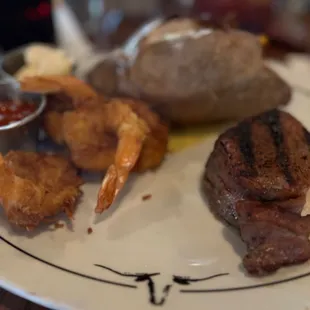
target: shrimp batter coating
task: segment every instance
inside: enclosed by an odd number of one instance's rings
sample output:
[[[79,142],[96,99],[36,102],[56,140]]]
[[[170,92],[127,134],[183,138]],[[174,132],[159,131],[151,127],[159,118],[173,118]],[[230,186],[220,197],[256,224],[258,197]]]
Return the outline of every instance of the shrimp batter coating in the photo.
[[[141,172],[155,168],[160,165],[164,158],[167,151],[168,137],[168,127],[163,124],[157,115],[150,111],[148,107],[141,102],[135,100],[125,99],[112,99],[106,104],[98,105],[94,107],[86,107],[64,113],[63,121],[64,139],[70,150],[72,160],[78,167],[89,170],[102,171],[108,169],[100,190],[98,196],[98,203],[95,212],[100,213],[109,208],[124,185],[131,171],[136,171]]]
[[[71,99],[71,104],[75,107],[79,106],[91,101],[98,99],[99,95],[89,85],[73,76],[35,76],[33,77],[27,77],[20,81],[21,85],[21,89],[24,91],[45,93],[48,94],[57,94],[61,93],[67,97],[67,99]]]
[[[59,156],[38,153],[18,151],[11,151],[4,157],[0,155],[0,202],[10,223],[28,230],[32,230],[48,217],[52,217],[63,211],[71,218],[73,214],[77,201],[81,193],[79,188],[82,184],[82,180],[77,176],[76,169],[65,159]]]
[[[60,77],[49,77],[41,77],[27,78],[22,81],[22,88],[26,90],[48,91],[49,95],[49,101],[48,110],[45,116],[45,130],[56,143],[67,145],[70,151],[72,161],[78,167],[86,170],[97,171],[107,171],[98,195],[98,200],[96,212],[100,213],[109,208],[124,185],[131,171],[141,172],[155,168],[161,164],[167,151],[168,137],[168,127],[162,123],[159,117],[148,108],[146,104],[141,101],[121,98],[116,98],[108,100],[99,96],[87,85],[73,77],[64,76]]]
[[[46,131],[53,141],[59,144],[64,143],[62,125],[63,112],[85,105],[90,105],[103,100],[92,88],[82,81],[73,76],[35,76],[31,77],[26,77],[20,82],[22,91],[45,93],[47,97],[47,108],[44,117],[44,126]]]

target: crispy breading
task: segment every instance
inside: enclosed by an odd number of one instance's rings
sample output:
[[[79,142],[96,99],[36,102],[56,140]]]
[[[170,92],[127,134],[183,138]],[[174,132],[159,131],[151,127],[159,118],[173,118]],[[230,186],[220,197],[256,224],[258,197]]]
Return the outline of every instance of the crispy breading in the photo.
[[[74,99],[79,102],[87,102],[98,98],[98,94],[89,85],[73,76],[40,76],[28,77],[24,78],[21,82],[21,89],[24,91],[38,92],[50,94],[53,93],[63,93],[69,97]]]
[[[31,230],[46,218],[54,216],[63,211],[71,218],[81,192],[79,188],[82,184],[81,178],[77,176],[77,171],[67,160],[59,156],[51,155],[43,153],[38,153],[18,151],[11,151],[4,157],[1,156],[0,167],[0,202],[10,222],[15,225]]]
[[[46,94],[47,100],[47,106],[44,118],[44,128],[53,141],[59,144],[63,144],[62,119],[63,112],[74,109],[78,107],[86,105],[97,104],[97,101],[103,101],[103,97],[98,95],[90,86],[73,76],[34,76],[32,77],[25,77],[21,82],[21,87],[23,91],[39,92]]]
[[[142,101],[120,98],[116,98],[108,100],[102,99],[99,95],[93,96],[93,92],[81,91],[86,85],[72,77],[60,77],[39,77],[23,81],[28,88],[34,89],[33,84],[37,85],[39,90],[53,89],[54,93],[49,92],[49,101],[48,110],[44,118],[46,131],[56,143],[68,145],[73,163],[78,167],[86,170],[99,171],[107,171],[98,196],[97,212],[101,212],[109,207],[113,202],[118,193],[124,185],[131,171],[135,170],[141,172],[154,168],[160,165],[167,151],[168,137],[168,128],[166,124],[162,123],[158,115],[154,113]],[[57,85],[59,89],[55,90]]]
[[[151,112],[145,104],[136,100],[124,99],[114,99],[105,104],[90,108],[83,108],[72,111],[66,112],[63,119],[64,140],[70,150],[73,162],[79,167],[88,170],[103,171],[109,167],[114,161],[117,148],[120,137],[118,130],[122,124],[123,128],[127,124],[126,133],[133,129],[127,123],[132,120],[133,126],[137,127],[142,121],[147,132],[138,160],[135,165],[134,170],[143,171],[156,167],[161,163],[167,151],[168,133],[168,128],[159,118],[155,113]]]
[[[128,99],[112,99],[106,104],[82,108],[71,111],[65,112],[63,119],[63,130],[64,140],[70,150],[72,159],[76,166],[84,169],[101,171],[108,170],[99,193],[97,212],[101,212],[110,206],[125,183],[130,172],[134,170],[141,172],[159,166],[164,158],[167,151],[168,135],[168,127],[162,123],[157,115],[150,111],[148,107],[141,102]]]

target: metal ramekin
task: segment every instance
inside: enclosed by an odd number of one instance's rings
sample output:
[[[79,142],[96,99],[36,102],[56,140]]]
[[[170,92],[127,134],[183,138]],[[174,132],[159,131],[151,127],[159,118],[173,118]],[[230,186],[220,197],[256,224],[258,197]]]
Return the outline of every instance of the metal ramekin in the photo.
[[[10,51],[3,56],[1,62],[1,68],[3,72],[11,76],[12,78],[16,74],[19,69],[25,65],[25,57],[24,59],[25,50],[29,47],[36,44],[43,45],[50,47],[54,47],[54,46],[50,44],[38,43],[32,43],[30,44],[24,45]]]
[[[4,155],[11,150],[36,151],[38,146],[41,123],[41,117],[46,105],[46,99],[44,95],[36,93],[29,93],[20,91],[18,82],[5,74],[0,74],[0,100],[19,100],[28,102],[37,106],[35,112],[18,121],[9,124],[4,126],[0,126],[0,152]]]

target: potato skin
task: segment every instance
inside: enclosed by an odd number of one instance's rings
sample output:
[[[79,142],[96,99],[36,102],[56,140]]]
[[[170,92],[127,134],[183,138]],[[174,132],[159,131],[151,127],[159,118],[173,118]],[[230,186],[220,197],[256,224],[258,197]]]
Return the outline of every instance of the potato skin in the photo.
[[[262,67],[259,73],[252,80],[245,84],[233,86],[214,95],[208,95],[198,98],[193,98],[190,100],[162,102],[160,105],[157,100],[155,106],[158,111],[172,122],[172,125],[184,126],[191,125],[224,121],[237,120],[286,104],[291,100],[291,89],[278,75],[268,68]]]
[[[251,34],[237,30],[210,30],[210,33],[202,36],[185,36],[172,40],[163,40],[148,44],[142,45],[138,54],[130,70],[130,80],[140,91],[143,94],[160,99],[170,97],[176,99],[181,99],[190,98],[199,94],[203,96],[205,92],[217,92],[237,84],[243,84],[247,82],[255,76],[262,66],[262,50],[259,42],[257,38]]]
[[[118,92],[118,87],[119,80],[118,73],[118,67],[117,60],[111,57],[103,60],[97,63],[97,65],[93,68],[88,73],[86,77],[86,81],[97,91],[107,96],[112,96]]]
[[[120,95],[144,100],[155,110],[167,120],[176,125],[183,126],[230,120],[237,120],[276,107],[287,104],[291,97],[291,91],[288,85],[275,73],[263,65],[262,48],[257,37],[249,33],[243,31],[232,29],[227,30],[215,29],[204,35],[199,35],[198,29],[191,29],[193,34],[189,36],[184,36],[170,40],[158,40],[158,32],[155,40],[146,38],[140,42],[136,57],[127,62],[123,60],[119,62],[115,59],[115,72],[122,71],[121,75],[113,75],[114,87],[107,85],[100,89],[111,95]],[[111,74],[105,65],[106,69],[96,73],[97,86],[100,77],[106,81]],[[122,70],[118,69],[120,62]]]

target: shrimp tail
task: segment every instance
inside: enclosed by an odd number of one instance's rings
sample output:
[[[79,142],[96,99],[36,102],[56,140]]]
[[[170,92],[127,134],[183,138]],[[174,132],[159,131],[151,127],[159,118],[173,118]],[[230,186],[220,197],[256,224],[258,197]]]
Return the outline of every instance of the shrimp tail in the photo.
[[[140,156],[143,146],[143,142],[145,138],[145,133],[127,133],[120,141],[118,147],[116,155],[115,163],[109,167],[101,186],[98,195],[97,206],[95,210],[96,213],[101,213],[105,210],[109,208],[114,201],[120,191],[124,186],[129,176],[129,174],[136,164]]]
[[[108,170],[105,177],[102,182],[101,187],[98,193],[97,205],[95,211],[97,213],[101,213],[105,210],[109,208],[109,207],[113,202],[115,198],[115,191],[117,180],[117,174],[116,167],[115,165],[111,165]]]
[[[124,186],[128,178],[130,173],[136,165],[143,150],[144,142],[150,131],[150,129],[147,123],[131,110],[131,107],[118,101],[110,104],[110,109],[111,117],[109,118],[110,124],[106,126],[112,128],[117,132],[118,142],[114,163],[108,169],[101,186],[98,195],[97,205],[95,211],[96,213],[100,213],[109,208],[114,201],[120,191]],[[116,119],[114,115],[118,115]]]

